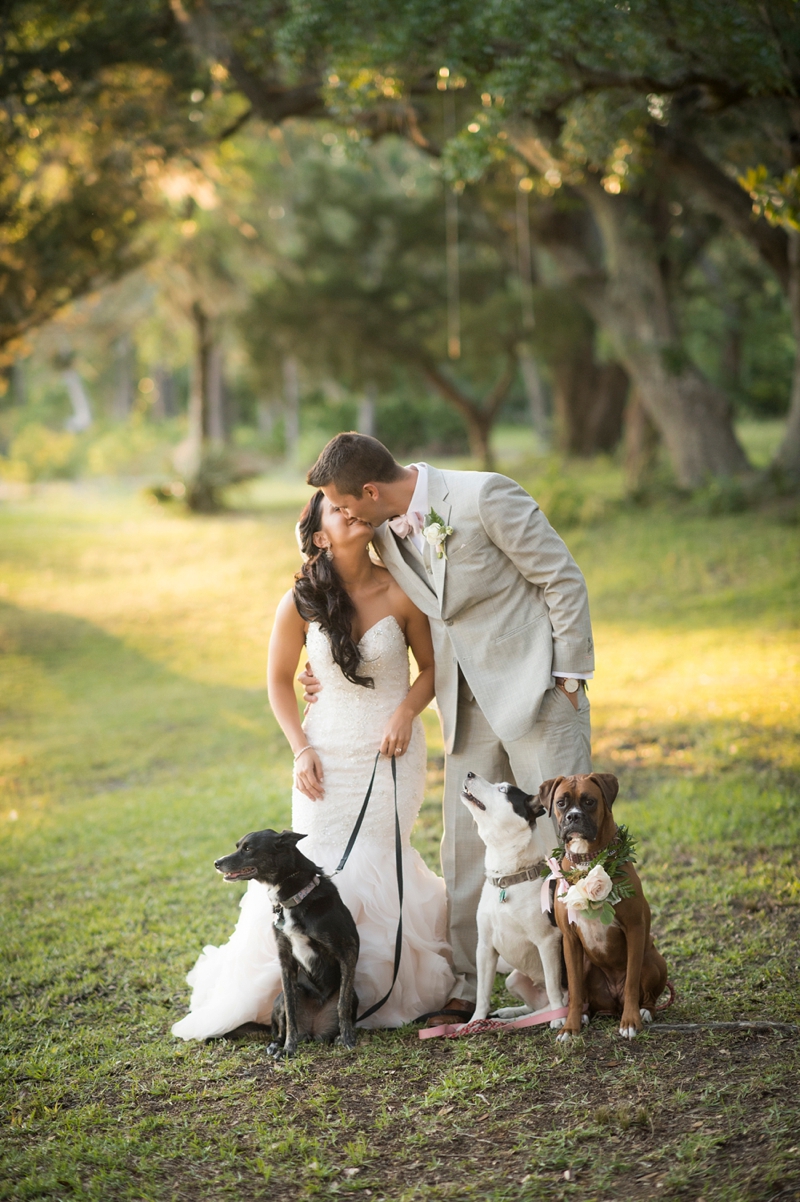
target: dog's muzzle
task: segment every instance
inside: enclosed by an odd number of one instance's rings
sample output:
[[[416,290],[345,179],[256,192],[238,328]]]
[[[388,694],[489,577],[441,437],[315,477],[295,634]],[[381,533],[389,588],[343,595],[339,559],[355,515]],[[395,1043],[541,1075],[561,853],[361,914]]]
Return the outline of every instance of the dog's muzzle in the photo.
[[[596,837],[596,827],[581,810],[567,812],[560,825],[560,834],[565,838],[571,835],[577,835],[592,840]]]
[[[469,791],[469,782],[474,779],[475,773],[468,772],[465,779],[461,796],[481,810],[485,812],[486,806]]]
[[[238,880],[246,880],[254,878],[257,874],[258,870],[256,866],[249,866],[239,869],[233,869],[229,870],[224,867],[224,860],[217,860],[214,865],[216,870],[223,875],[224,880],[230,882]]]

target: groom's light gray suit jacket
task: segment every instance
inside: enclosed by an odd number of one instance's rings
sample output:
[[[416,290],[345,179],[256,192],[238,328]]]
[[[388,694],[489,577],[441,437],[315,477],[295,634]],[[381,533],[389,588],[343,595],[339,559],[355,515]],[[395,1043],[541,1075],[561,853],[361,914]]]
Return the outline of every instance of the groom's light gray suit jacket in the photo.
[[[585,580],[568,550],[529,494],[511,479],[492,473],[441,470],[428,466],[429,511],[434,509],[455,532],[447,539],[445,560],[426,548],[424,562],[407,540],[399,540],[385,523],[375,531],[374,543],[387,568],[410,598],[430,619],[435,652],[436,698],[441,713],[446,751],[451,752],[456,732],[459,666],[493,732],[505,743],[525,736],[535,723],[544,694],[553,685],[552,676],[594,671],[593,643]]]

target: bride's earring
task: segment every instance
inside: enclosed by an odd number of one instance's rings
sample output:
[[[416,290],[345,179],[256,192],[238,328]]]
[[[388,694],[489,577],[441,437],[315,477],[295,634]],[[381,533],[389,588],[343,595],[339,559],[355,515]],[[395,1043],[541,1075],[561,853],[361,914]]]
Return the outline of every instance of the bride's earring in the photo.
[[[325,557],[331,562],[334,558],[332,547],[330,545],[325,548]]]

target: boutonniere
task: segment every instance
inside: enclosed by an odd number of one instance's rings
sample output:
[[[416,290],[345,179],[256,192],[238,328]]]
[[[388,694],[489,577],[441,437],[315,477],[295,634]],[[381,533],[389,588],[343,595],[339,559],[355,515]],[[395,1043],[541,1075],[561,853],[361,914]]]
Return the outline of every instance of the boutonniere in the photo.
[[[444,520],[432,509],[423,519],[424,523],[422,532],[424,537],[433,549],[435,549],[437,558],[447,559],[445,548],[445,542],[454,532],[453,528],[445,524]]]

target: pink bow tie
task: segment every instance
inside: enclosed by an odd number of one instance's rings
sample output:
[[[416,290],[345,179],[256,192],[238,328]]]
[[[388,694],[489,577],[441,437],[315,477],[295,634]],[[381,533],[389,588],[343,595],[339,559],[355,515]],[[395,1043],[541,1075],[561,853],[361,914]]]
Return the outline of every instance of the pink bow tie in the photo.
[[[422,515],[416,511],[410,511],[406,514],[400,515],[390,520],[388,524],[391,530],[396,534],[398,538],[405,539],[412,533],[417,534],[421,533],[422,529]]]

